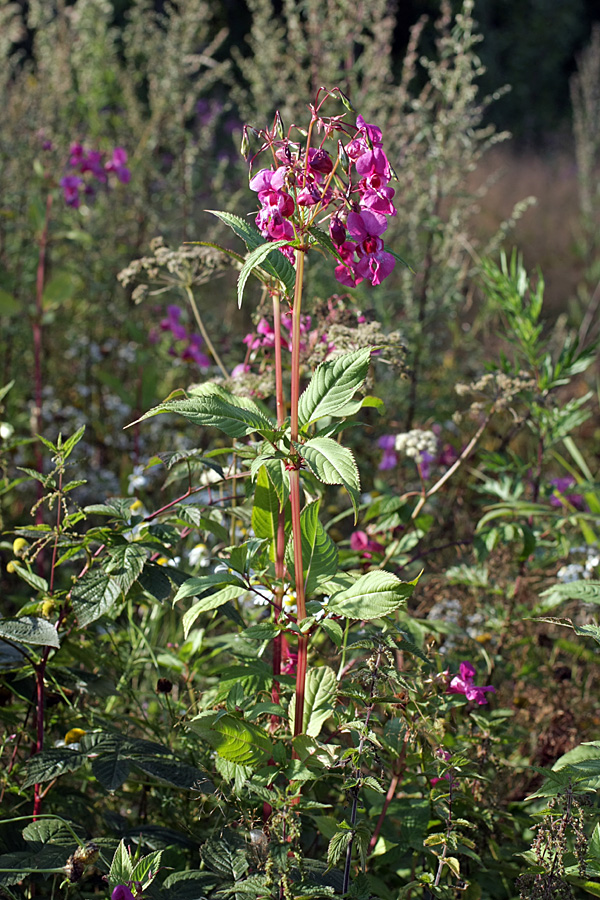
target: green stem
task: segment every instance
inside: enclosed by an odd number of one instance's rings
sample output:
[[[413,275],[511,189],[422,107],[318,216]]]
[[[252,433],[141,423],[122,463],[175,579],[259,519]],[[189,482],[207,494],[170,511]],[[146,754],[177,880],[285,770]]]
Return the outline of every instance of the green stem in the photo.
[[[185,288],[195,319],[204,340],[212,356],[224,377],[228,379],[229,375],[223,363],[210,338],[202,320],[192,291],[188,284]]]

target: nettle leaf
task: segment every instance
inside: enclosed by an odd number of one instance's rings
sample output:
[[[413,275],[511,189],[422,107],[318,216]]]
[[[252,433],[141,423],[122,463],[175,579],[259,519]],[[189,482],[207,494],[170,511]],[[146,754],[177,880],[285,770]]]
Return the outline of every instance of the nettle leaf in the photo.
[[[126,543],[110,549],[107,561],[104,566],[104,571],[116,580],[121,591],[126,594],[141,573],[148,558],[147,550],[135,543]]]
[[[333,703],[337,690],[337,682],[335,674],[331,668],[324,666],[310,669],[307,673],[305,692],[305,698],[302,733],[315,738],[319,736],[323,724],[331,715],[333,711]],[[295,726],[295,693],[289,705],[290,727],[293,734]]]
[[[330,361],[323,362],[317,367],[309,384],[300,398],[298,412],[300,425],[305,426],[319,419],[328,416],[339,416],[342,409],[353,397],[355,393],[363,384],[369,370],[371,348],[362,349],[341,355]]]
[[[225,877],[230,881],[237,881],[247,872],[248,864],[245,854],[241,849],[234,849],[221,840],[210,839],[199,849],[202,859],[207,867],[217,874]]]
[[[352,840],[353,834],[351,830],[347,828],[335,833],[329,842],[327,858],[328,867],[334,867],[342,858],[346,854],[348,846]]]
[[[22,785],[22,789],[51,780],[69,772],[75,771],[83,765],[86,760],[85,754],[77,750],[65,748],[51,748],[33,756],[25,763],[26,778]]]
[[[231,762],[246,765],[255,765],[263,761],[272,754],[272,747],[271,742],[263,730],[255,725],[231,715],[224,715],[213,721],[211,725],[209,740],[211,744],[221,757]]]
[[[570,600],[581,600],[582,602],[600,604],[600,581],[584,580],[557,584],[542,592],[540,596],[543,597],[542,608],[550,608],[556,606],[565,601]]]
[[[136,421],[140,421],[157,414],[170,412],[182,415],[190,421],[200,426],[217,428],[232,437],[242,437],[257,432],[265,436],[271,436],[276,428],[275,423],[266,417],[252,400],[234,395],[216,384],[208,383],[193,391],[189,399],[168,401],[152,409]]]
[[[270,481],[266,468],[262,466],[259,470],[254,493],[254,500],[251,523],[256,537],[270,541],[272,551],[274,546],[278,529],[279,509],[279,500],[277,494]]]
[[[381,571],[373,571],[359,577],[352,586],[332,597],[328,604],[328,609],[335,613],[348,618],[367,620],[383,617],[399,609],[412,594],[420,576],[410,582],[403,582],[392,573]]]
[[[269,256],[273,250],[289,245],[289,240],[278,240],[280,241],[268,242],[258,247],[250,252],[239,274],[237,286],[238,308],[242,307],[244,289],[248,279],[253,270],[262,265]]]
[[[336,545],[325,530],[318,517],[320,501],[314,501],[306,506],[301,513],[301,531],[302,559],[304,571],[305,589],[306,594],[310,595],[321,582],[334,574],[338,567],[338,551]],[[286,548],[285,560],[293,582],[295,578],[293,537],[291,537]]]
[[[343,485],[349,493],[355,512],[355,522],[358,515],[358,503],[360,492],[360,479],[358,469],[352,453],[349,449],[340,445],[333,439],[326,437],[315,437],[305,443],[302,447],[302,454],[314,475],[323,483]]]
[[[78,621],[80,627],[85,627],[98,619],[104,614],[110,611],[121,595],[121,588],[118,579],[110,576],[101,571],[92,571],[83,576],[73,587],[71,593],[71,600],[73,611]]]
[[[33,616],[22,616],[17,618],[8,618],[0,619],[0,638],[3,638],[25,644],[39,645],[59,648],[60,644],[57,632],[54,626],[44,618]]]
[[[225,586],[220,590],[202,598],[187,611],[184,615],[182,621],[185,640],[187,638],[194,623],[201,613],[214,610],[222,606],[232,600],[236,599],[247,590],[244,585],[236,584]]]
[[[255,226],[236,215],[224,211],[206,210],[229,226],[246,244],[249,250],[253,250],[267,242]],[[284,287],[288,296],[293,297],[295,285],[295,270],[287,258],[275,249],[263,263],[263,268],[271,275],[280,281]]]

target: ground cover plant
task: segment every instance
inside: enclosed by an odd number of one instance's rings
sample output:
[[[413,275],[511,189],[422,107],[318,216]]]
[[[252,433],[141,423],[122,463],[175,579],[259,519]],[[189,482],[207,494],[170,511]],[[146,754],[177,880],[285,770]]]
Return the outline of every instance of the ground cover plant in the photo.
[[[62,171],[40,169],[41,215],[21,274],[14,270],[16,231],[6,228],[7,311],[35,272],[37,288],[28,329],[15,317],[12,334],[32,342],[34,444],[10,399],[25,390],[17,378],[2,389],[5,602],[0,620],[0,715],[3,721],[0,839],[0,892],[9,897],[302,898],[538,898],[600,896],[599,760],[596,663],[599,542],[593,327],[545,317],[543,276],[527,270],[517,250],[483,256],[463,249],[475,197],[461,194],[458,163],[461,151],[471,164],[492,135],[483,131],[459,141],[459,123],[481,121],[472,82],[478,69],[470,4],[454,19],[448,9],[438,25],[440,62],[425,66],[432,87],[411,100],[408,88],[420,31],[416,31],[400,91],[412,109],[406,128],[415,143],[410,167],[393,149],[395,124],[332,83],[269,118],[261,112],[240,130],[246,189],[224,183],[229,204],[213,208],[214,230],[144,238],[110,255],[112,279],[126,290],[127,342],[104,351],[134,374],[134,388],[103,367],[103,382],[123,403],[104,428],[115,449],[104,458],[121,467],[107,491],[96,478],[86,427],[44,429],[44,392],[55,347],[49,346],[52,266],[72,214],[99,212],[141,176],[121,139],[72,142]],[[453,326],[463,294],[479,298],[468,329]],[[155,32],[172,50],[183,20],[176,17]],[[290,4],[285,21],[299,34],[315,35]],[[376,94],[359,78],[356,93],[369,106]],[[193,124],[180,121],[176,134],[185,144]],[[432,189],[405,211],[421,185]],[[240,321],[229,333],[218,318]],[[267,6],[255,3],[257,28]],[[326,22],[336,32],[335,3]]]

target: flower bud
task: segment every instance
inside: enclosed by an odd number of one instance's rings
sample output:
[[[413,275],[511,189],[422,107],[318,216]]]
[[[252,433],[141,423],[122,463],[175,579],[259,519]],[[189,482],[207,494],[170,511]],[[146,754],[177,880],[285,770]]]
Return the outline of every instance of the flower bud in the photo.
[[[334,245],[341,246],[346,239],[346,230],[340,219],[336,215],[330,219],[329,232]]]

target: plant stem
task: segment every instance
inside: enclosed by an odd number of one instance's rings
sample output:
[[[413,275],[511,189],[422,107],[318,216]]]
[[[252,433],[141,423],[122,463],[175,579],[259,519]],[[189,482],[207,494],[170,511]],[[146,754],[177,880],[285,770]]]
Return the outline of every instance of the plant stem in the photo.
[[[185,289],[197,324],[208,349],[224,377],[228,378],[229,374],[213,344],[204,325],[201,317],[192,291],[188,284]]]
[[[291,396],[291,451],[295,452],[294,444],[298,441],[298,409],[300,389],[300,323],[303,281],[304,259],[304,249],[296,249],[296,276],[292,326]],[[300,499],[300,474],[298,468],[290,470],[290,492],[297,612],[299,623],[306,617],[301,534]],[[296,679],[296,696],[294,736],[302,733],[303,727],[304,702],[307,662],[308,638],[305,634],[298,637],[298,657]]]
[[[278,291],[273,291],[273,298],[276,399],[277,426],[282,428],[285,418],[285,403],[283,389],[283,377],[281,343],[281,321],[280,296]],[[283,508],[279,508],[278,517],[275,552],[275,574],[277,581],[277,586],[274,593],[274,623],[278,622],[281,613],[284,589],[285,555],[285,516]],[[283,634],[279,632],[274,639],[272,664],[273,674],[272,701],[278,704],[280,699],[279,688],[279,678],[281,671]],[[272,730],[276,729],[280,717],[273,715],[271,719],[271,726]]]
[[[43,296],[49,225],[53,194],[49,192],[47,196],[44,224],[38,243],[39,248],[36,278],[36,295],[35,312],[32,323],[34,359],[34,405],[33,426],[36,434],[40,434],[42,430],[42,405],[43,379],[42,370],[43,348],[42,338]],[[43,516],[41,501],[43,494],[43,484],[37,481],[37,490],[36,525],[42,524]],[[43,471],[43,460],[42,451],[38,441],[35,450],[35,466],[40,475]],[[38,568],[43,570],[43,559],[40,553],[38,557]]]

